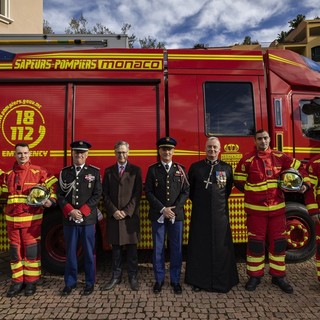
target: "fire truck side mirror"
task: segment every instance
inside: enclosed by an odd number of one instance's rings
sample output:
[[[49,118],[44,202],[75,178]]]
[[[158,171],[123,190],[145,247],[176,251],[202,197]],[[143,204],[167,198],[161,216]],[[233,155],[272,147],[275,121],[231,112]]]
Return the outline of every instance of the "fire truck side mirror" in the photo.
[[[317,97],[311,100],[310,99],[310,103],[306,103],[303,105],[301,109],[304,114],[308,115],[317,114],[315,113],[320,113],[320,97]]]

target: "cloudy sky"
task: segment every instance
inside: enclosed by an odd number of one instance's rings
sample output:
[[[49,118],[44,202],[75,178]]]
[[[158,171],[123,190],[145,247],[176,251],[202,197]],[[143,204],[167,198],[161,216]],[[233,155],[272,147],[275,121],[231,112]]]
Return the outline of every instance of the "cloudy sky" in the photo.
[[[217,47],[230,45],[243,42],[245,36],[250,36],[251,40],[266,43],[272,42],[283,31],[289,31],[288,21],[295,19],[298,14],[304,14],[308,20],[320,16],[319,0],[194,0],[67,0],[43,0],[44,6],[44,19],[48,21],[55,34],[64,34],[72,17],[79,18],[81,14],[87,19],[89,28],[99,23],[116,33],[121,33],[121,26],[125,23],[131,24],[132,28],[129,34],[134,34],[139,40],[149,36],[165,43],[167,48],[181,48],[192,47],[197,43],[202,43]]]

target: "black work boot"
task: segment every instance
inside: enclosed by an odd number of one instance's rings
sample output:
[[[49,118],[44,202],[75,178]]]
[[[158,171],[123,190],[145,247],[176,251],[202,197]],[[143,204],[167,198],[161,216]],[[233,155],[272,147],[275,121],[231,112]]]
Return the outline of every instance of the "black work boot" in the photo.
[[[285,277],[274,277],[273,275],[272,280],[272,284],[277,285],[280,289],[286,293],[290,294],[293,293],[293,289],[291,285],[285,280]]]
[[[13,297],[17,295],[22,291],[23,287],[23,283],[21,282],[17,283],[12,283],[7,292],[7,297]]]
[[[260,277],[250,277],[248,281],[245,286],[245,289],[248,291],[254,291],[258,285],[259,285],[261,281]]]

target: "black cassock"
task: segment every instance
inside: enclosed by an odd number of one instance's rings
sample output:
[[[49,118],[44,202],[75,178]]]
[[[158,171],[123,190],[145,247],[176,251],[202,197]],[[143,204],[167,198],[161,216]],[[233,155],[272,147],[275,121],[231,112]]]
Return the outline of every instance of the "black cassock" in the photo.
[[[190,198],[192,201],[192,209],[186,265],[186,283],[209,291],[222,292],[227,292],[239,282],[236,262],[229,221],[228,202],[228,196],[230,195],[233,183],[232,167],[228,164],[222,161],[215,161],[213,165],[206,160],[202,160],[191,165],[189,172],[190,190]]]

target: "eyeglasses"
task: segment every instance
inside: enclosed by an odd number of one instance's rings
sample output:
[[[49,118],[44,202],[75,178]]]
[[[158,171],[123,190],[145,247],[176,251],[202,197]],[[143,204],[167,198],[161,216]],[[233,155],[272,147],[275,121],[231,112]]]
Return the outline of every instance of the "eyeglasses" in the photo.
[[[117,152],[115,153],[119,155],[123,154],[127,154],[129,152]]]

